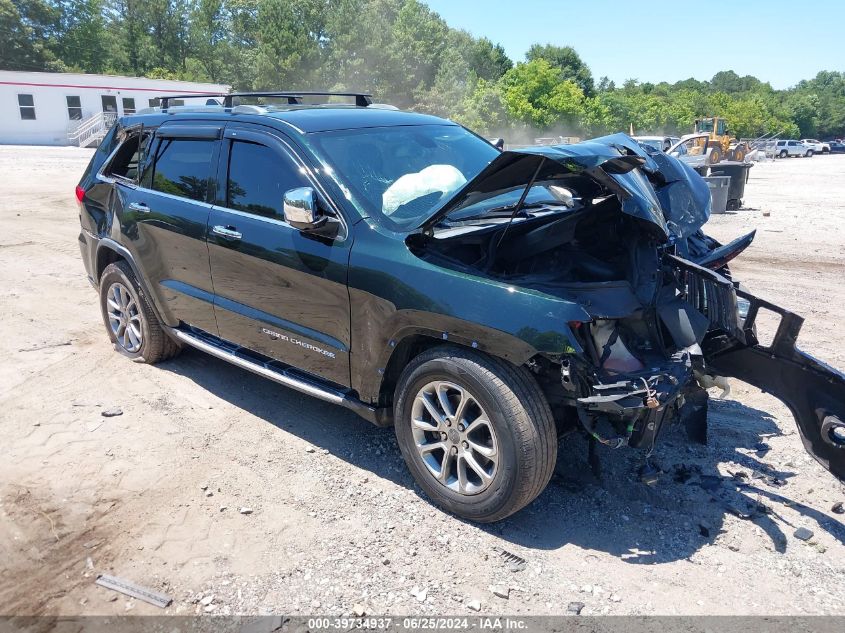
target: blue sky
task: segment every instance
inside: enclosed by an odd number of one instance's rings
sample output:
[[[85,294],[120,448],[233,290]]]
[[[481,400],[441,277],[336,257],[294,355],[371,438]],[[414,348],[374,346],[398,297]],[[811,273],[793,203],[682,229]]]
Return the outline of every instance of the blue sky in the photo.
[[[845,0],[696,0],[582,0],[575,2],[560,0],[423,0],[452,26],[502,44],[513,61],[522,61],[527,48],[534,42],[573,46],[591,69],[596,80],[604,74],[618,83],[630,78],[653,82],[666,81],[672,82],[691,77],[702,80],[709,79],[718,71],[732,69],[740,75],[751,74],[780,90],[812,77],[820,70],[845,70]]]

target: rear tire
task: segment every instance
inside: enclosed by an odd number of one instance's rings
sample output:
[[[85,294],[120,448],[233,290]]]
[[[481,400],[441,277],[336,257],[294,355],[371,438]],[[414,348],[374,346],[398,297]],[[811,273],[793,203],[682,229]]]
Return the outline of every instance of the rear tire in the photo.
[[[118,261],[107,266],[101,276],[99,289],[101,311],[108,335],[116,350],[136,362],[154,364],[175,356],[182,350],[181,345],[169,337],[161,325],[147,298],[141,289],[130,266],[124,261]]]
[[[786,150],[782,150],[779,155],[780,158],[787,158],[788,156],[788,151]]]
[[[812,157],[814,154],[814,150],[810,149],[809,151],[808,149],[805,155],[807,157]]]
[[[528,371],[501,360],[459,348],[439,347],[423,353],[411,361],[399,378],[394,399],[395,431],[400,450],[413,477],[433,502],[451,513],[473,521],[490,522],[501,520],[526,506],[542,492],[552,475],[557,453],[557,435],[554,421],[546,399],[535,380]]]

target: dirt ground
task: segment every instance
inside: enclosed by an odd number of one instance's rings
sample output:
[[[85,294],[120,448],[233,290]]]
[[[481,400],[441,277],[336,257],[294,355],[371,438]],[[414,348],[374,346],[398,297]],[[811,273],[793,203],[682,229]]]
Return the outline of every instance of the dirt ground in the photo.
[[[479,600],[481,613],[559,614],[578,601],[586,614],[845,614],[845,524],[831,506],[845,498],[842,487],[804,452],[789,412],[777,400],[736,382],[728,399],[711,401],[709,446],[690,445],[680,430],[666,432],[654,455],[664,473],[651,488],[637,482],[638,451],[603,452],[604,480],[591,476],[582,441],[562,444],[557,472],[547,490],[527,509],[503,523],[485,527],[465,523],[429,505],[406,472],[390,429],[377,429],[351,413],[284,388],[193,350],[157,367],[133,364],[109,348],[93,290],[85,278],[77,244],[78,222],[73,189],[92,152],[74,148],[0,147],[4,194],[0,200],[0,454],[0,614],[78,614],[163,613],[157,608],[94,585],[97,573],[110,573],[174,596],[170,614],[350,614],[358,604],[369,614],[469,614]],[[842,301],[845,293],[845,156],[817,156],[755,165],[742,211],[713,217],[707,229],[724,241],[757,227],[757,240],[732,268],[749,289],[807,317],[801,345],[836,367],[845,367]],[[500,550],[525,558],[527,567],[512,572]],[[799,526],[814,532],[806,542],[792,536]],[[104,418],[102,411],[119,406],[123,415]],[[731,474],[745,472],[747,484],[738,486]],[[492,586],[507,589],[508,598],[495,596]]]

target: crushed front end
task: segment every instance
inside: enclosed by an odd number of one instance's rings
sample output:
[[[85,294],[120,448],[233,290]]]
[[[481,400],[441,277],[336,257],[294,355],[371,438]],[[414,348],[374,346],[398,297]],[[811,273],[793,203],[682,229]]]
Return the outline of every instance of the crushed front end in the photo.
[[[567,333],[560,352],[540,352],[527,364],[542,386],[562,432],[581,429],[596,441],[614,448],[628,446],[651,451],[661,429],[672,421],[682,421],[693,440],[706,441],[708,387],[727,389],[727,377],[737,377],[779,397],[793,411],[806,449],[835,476],[845,478],[845,377],[794,347],[801,318],[745,293],[732,278],[727,264],[752,243],[754,232],[723,245],[701,232],[710,214],[710,193],[704,180],[688,166],[661,152],[649,152],[622,134],[572,145],[505,152],[439,210],[408,243],[415,253],[430,262],[536,294],[551,305],[566,305],[571,318],[559,327]],[[782,322],[772,346],[762,347],[755,337],[754,320],[761,307],[781,315]],[[523,339],[541,343],[542,335],[526,327]]]
[[[738,312],[736,291],[731,281],[721,275],[664,251],[658,273],[660,280],[653,302],[623,319],[600,319],[587,323],[570,324],[584,352],[564,357],[561,362],[560,382],[563,389],[561,404],[572,409],[581,427],[595,440],[613,448],[628,446],[651,450],[663,425],[675,421],[683,421],[693,438],[703,442],[706,437],[706,411],[707,395],[704,387],[724,384],[721,378],[710,374],[701,346],[708,336],[721,335],[741,343],[745,340]]]

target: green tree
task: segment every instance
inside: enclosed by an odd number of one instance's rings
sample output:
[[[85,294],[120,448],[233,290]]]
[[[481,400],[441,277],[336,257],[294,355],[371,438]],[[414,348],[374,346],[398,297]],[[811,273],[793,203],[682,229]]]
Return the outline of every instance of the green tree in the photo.
[[[324,37],[325,3],[320,0],[261,0],[258,9],[258,19],[256,67],[256,87],[266,89],[303,87],[303,83],[317,69],[321,54],[321,43]]]
[[[470,55],[470,67],[479,78],[489,81],[494,81],[498,79],[513,67],[513,62],[507,55],[503,47],[499,44],[495,44],[485,37],[472,40]]]
[[[777,90],[753,76],[740,76],[732,70],[718,71],[708,82],[689,78],[674,83],[626,81],[620,85],[603,76],[595,86],[590,69],[572,47],[535,43],[527,53],[527,61],[515,67],[500,44],[451,27],[419,0],[0,0],[0,68],[20,70],[76,70],[229,83],[239,90],[318,87],[372,91],[377,100],[448,117],[487,134],[521,136],[530,141],[533,132],[550,131],[596,134],[634,129],[637,133],[690,133],[694,119],[704,116],[725,116],[733,133],[745,137],[774,132],[784,136],[828,138],[845,134],[845,73],[825,70],[787,90]]]
[[[481,79],[476,83],[472,92],[465,97],[464,101],[460,104],[460,108],[455,120],[478,133],[490,136],[506,135],[511,122],[507,111],[500,84]]]
[[[442,19],[417,0],[406,0],[399,11],[392,26],[392,35],[385,51],[391,67],[392,88],[391,93],[398,104],[407,107],[414,103],[415,95],[425,90],[433,84],[445,46],[448,27]]]
[[[64,65],[70,70],[92,73],[102,73],[108,69],[110,48],[113,44],[106,30],[102,0],[62,0],[54,3],[58,19],[58,32],[52,44],[53,53],[63,61]]]
[[[560,70],[560,80],[565,81],[571,81],[577,85],[587,97],[594,93],[594,83],[591,71],[572,47],[564,46],[534,44],[529,49],[526,55],[528,61],[543,59],[547,61],[554,67]]]
[[[559,124],[573,124],[579,122],[584,113],[584,94],[580,87],[570,80],[560,81],[559,69],[553,66],[545,59],[541,58],[518,64],[501,78],[503,98],[507,112],[515,120],[543,130]]]
[[[63,70],[63,64],[55,58],[52,52],[47,48],[48,34],[53,32],[58,26],[58,16],[49,6],[37,0],[0,0],[0,68],[11,70],[37,71],[46,70]]]

